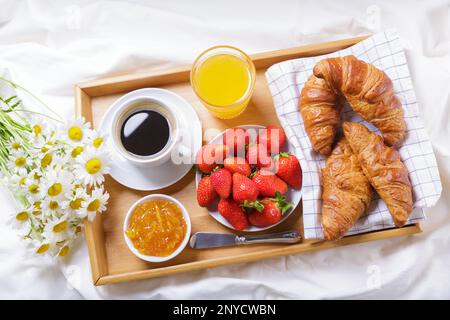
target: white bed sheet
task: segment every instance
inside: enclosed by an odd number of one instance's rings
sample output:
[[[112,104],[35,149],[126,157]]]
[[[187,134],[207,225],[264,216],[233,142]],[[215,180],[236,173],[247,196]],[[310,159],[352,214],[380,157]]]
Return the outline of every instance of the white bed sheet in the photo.
[[[13,79],[37,94],[63,116],[72,116],[74,108],[73,84],[101,77],[190,63],[204,48],[221,43],[231,44],[253,53],[367,34],[391,27],[396,28],[403,39],[423,121],[432,141],[439,167],[443,188],[442,197],[434,208],[425,210],[429,220],[423,223],[424,234],[357,245],[308,254],[302,254],[256,262],[212,269],[158,279],[98,287],[92,285],[87,251],[84,240],[80,239],[78,249],[65,261],[58,263],[47,259],[26,257],[22,247],[12,231],[5,224],[8,215],[13,212],[13,204],[6,190],[0,192],[1,211],[0,216],[0,298],[86,298],[90,299],[109,298],[188,298],[199,299],[222,298],[228,299],[259,298],[450,298],[450,187],[450,101],[449,6],[447,1],[375,1],[286,1],[280,2],[244,1],[16,1],[0,0],[0,67],[10,69]]]

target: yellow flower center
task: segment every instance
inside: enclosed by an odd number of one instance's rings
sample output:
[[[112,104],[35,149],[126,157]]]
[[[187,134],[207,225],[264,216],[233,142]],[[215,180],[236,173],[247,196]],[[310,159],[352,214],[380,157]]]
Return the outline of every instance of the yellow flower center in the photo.
[[[33,205],[36,210],[40,210],[41,208],[41,201],[35,201]]]
[[[41,148],[41,152],[43,153],[47,153],[45,152],[49,151],[49,148],[45,146]]]
[[[68,135],[70,139],[75,141],[79,141],[81,140],[83,136],[83,132],[81,128],[77,127],[70,127],[68,131]]]
[[[74,159],[75,158],[83,152],[84,148],[81,146],[77,146],[79,147],[74,148],[71,153],[71,155]]]
[[[61,256],[66,256],[69,251],[69,247],[68,246],[64,246],[60,251],[58,255]]]
[[[15,165],[18,167],[23,167],[26,163],[26,159],[23,157],[18,157],[15,161]]]
[[[100,204],[101,204],[99,199],[96,199],[94,200],[88,204],[87,210],[90,211],[94,212],[98,211],[99,207],[100,209]]]
[[[36,180],[40,180],[41,176],[38,172],[35,172],[33,176],[34,179]]]
[[[58,233],[63,231],[67,229],[68,224],[67,221],[63,221],[53,226],[53,232]]]
[[[37,194],[39,191],[39,186],[34,184],[32,184],[28,187],[28,191],[33,194]]]
[[[96,174],[100,170],[102,165],[100,160],[96,158],[93,158],[87,161],[85,166],[88,173],[91,174]]]
[[[82,198],[78,198],[73,200],[69,204],[72,209],[77,210],[81,208],[82,200],[83,200]]]
[[[36,251],[36,253],[41,254],[45,253],[50,247],[50,245],[48,244],[44,244],[40,246]]]
[[[42,130],[42,127],[39,125],[37,124],[33,126],[33,131],[36,137],[37,136],[40,134],[41,134]]]
[[[58,182],[54,184],[48,188],[48,192],[47,192],[49,196],[54,197],[59,195],[62,191],[62,184]]]
[[[52,210],[56,210],[59,206],[58,202],[56,201],[50,201],[49,204],[49,208]]]
[[[53,159],[52,154],[50,153],[46,153],[41,160],[41,167],[45,168],[50,165]]]
[[[21,212],[16,215],[16,219],[20,221],[26,221],[28,218],[28,213],[24,211],[25,212]]]
[[[24,177],[19,180],[19,185],[22,186],[24,185],[26,181],[26,177]]]
[[[12,146],[12,148],[17,150],[21,148],[21,145],[19,143],[16,142],[12,143],[11,148]]]
[[[103,138],[96,138],[95,140],[94,138],[93,145],[95,148],[99,148],[102,144],[103,142]]]

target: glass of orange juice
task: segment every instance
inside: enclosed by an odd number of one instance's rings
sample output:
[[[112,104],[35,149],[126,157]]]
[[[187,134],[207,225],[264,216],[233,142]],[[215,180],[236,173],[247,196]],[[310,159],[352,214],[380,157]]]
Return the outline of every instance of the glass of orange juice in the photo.
[[[242,51],[234,47],[222,45],[213,47],[203,52],[195,61],[190,74],[191,80],[191,84],[196,94],[208,110],[215,116],[219,118],[226,119],[234,118],[244,111],[249,102],[253,92],[255,81],[255,68],[253,63],[249,56]]]

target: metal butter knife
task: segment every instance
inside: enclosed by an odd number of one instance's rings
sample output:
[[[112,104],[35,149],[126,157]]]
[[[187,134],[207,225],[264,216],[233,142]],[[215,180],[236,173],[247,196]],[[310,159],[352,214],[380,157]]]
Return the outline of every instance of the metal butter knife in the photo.
[[[238,245],[243,245],[261,243],[298,243],[301,239],[299,232],[292,230],[283,232],[271,234],[255,235],[243,235],[241,236],[233,234],[198,232],[193,235],[190,240],[190,246],[195,249],[202,249]]]

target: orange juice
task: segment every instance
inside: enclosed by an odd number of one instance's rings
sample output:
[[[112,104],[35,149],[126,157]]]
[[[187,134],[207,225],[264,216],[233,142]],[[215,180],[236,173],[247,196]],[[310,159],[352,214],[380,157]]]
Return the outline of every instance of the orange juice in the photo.
[[[241,113],[246,107],[251,97],[254,84],[255,74],[255,70],[252,62],[244,53],[237,49],[226,46],[212,48],[203,53],[194,64],[191,74],[191,83],[196,93],[207,109],[220,118],[226,119],[235,117]]]

